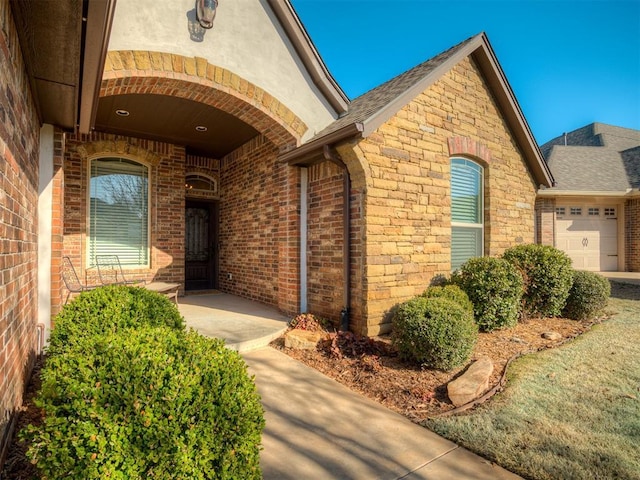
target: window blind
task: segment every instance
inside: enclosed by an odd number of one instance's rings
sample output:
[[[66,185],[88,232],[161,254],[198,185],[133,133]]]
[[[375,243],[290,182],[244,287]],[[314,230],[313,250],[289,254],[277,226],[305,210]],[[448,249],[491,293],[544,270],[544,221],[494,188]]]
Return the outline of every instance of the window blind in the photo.
[[[122,265],[143,266],[148,264],[148,167],[126,159],[114,158],[103,158],[91,161],[89,241],[89,265],[95,265],[95,257],[102,254],[117,255]]]
[[[451,267],[454,271],[470,258],[483,255],[483,202],[482,167],[474,162],[460,158],[453,158],[451,162],[451,201],[452,229],[451,252]]]
[[[452,221],[466,223],[481,223],[481,177],[478,165],[471,163],[466,160],[454,159],[451,164],[451,184],[452,206]]]

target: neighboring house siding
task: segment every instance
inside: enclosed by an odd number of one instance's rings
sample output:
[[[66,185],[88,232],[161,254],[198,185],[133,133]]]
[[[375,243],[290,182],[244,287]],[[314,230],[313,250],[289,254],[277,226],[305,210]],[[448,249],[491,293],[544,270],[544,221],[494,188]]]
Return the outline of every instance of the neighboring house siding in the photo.
[[[358,144],[370,172],[364,214],[366,237],[365,251],[367,270],[366,300],[368,311],[359,332],[373,335],[389,331],[392,312],[396,305],[424,291],[435,275],[450,275],[451,214],[450,209],[450,158],[453,154],[479,161],[485,168],[485,255],[497,256],[507,248],[519,243],[534,242],[534,208],[536,187],[513,137],[476,65],[467,57],[373,133]],[[462,151],[450,152],[449,141],[453,145],[462,145]],[[459,136],[466,141],[456,141]]]
[[[23,393],[32,368],[37,346],[37,221],[40,124],[31,94],[14,22],[8,1],[0,0],[0,277],[0,466],[6,453],[9,436],[15,420],[15,413],[22,403]]]
[[[640,198],[626,200],[625,211],[625,215],[626,223],[625,227],[626,237],[626,270],[632,272],[640,272]]]
[[[64,241],[63,254],[71,257],[80,276],[89,283],[98,283],[96,269],[87,267],[87,240],[89,159],[101,156],[121,156],[150,164],[150,217],[151,269],[127,270],[130,278],[174,282],[182,282],[184,278],[184,221],[185,205],[184,201],[185,155],[184,147],[141,139],[98,133],[88,135],[67,135],[64,163]]]

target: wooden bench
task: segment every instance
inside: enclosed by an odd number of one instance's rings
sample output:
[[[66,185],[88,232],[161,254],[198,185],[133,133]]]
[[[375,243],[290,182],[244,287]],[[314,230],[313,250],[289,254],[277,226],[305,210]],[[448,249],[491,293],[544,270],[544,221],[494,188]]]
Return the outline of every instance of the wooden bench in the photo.
[[[177,306],[178,303],[178,295],[180,284],[178,283],[170,283],[166,282],[155,281],[140,286],[141,287],[155,292],[163,294],[174,301]]]

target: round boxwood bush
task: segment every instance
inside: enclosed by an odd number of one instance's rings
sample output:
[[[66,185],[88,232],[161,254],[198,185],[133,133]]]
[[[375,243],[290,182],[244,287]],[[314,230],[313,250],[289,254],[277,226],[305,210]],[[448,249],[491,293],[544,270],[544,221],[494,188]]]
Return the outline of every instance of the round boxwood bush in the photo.
[[[517,324],[523,290],[523,279],[515,267],[505,260],[493,257],[476,257],[468,260],[452,276],[452,281],[457,285],[467,294],[473,305],[474,318],[481,331],[491,331],[496,329],[513,327]]]
[[[28,454],[45,478],[96,479],[260,479],[259,450],[264,420],[259,395],[242,359],[238,354],[225,348],[222,341],[203,337],[194,332],[186,333],[163,327],[144,326],[136,329],[81,339],[82,349],[73,349],[48,358],[42,373],[43,384],[36,404],[44,410],[44,423],[37,427],[29,427],[24,436],[32,441]]]
[[[166,326],[179,330],[185,330],[185,323],[176,306],[166,296],[138,287],[113,285],[98,288],[81,294],[71,302],[63,307],[60,313],[54,318],[54,328],[51,335],[48,351],[52,355],[70,348],[77,342],[86,336],[101,335],[143,325],[160,326]]]
[[[519,270],[524,280],[525,290],[523,296],[523,312],[525,316],[553,317],[561,315],[567,299],[572,283],[572,268],[570,258],[563,252],[553,247],[536,244],[528,244],[510,248],[504,252],[503,257]]]
[[[467,310],[473,312],[473,305],[468,296],[458,285],[448,284],[449,285],[432,286],[426,289],[422,294],[423,297],[428,298],[446,298],[458,304]]]
[[[599,314],[606,307],[611,291],[610,283],[606,278],[594,272],[582,271],[573,271],[573,281],[566,304],[563,310],[563,316],[577,320],[583,320],[592,318]]]
[[[392,339],[402,358],[433,368],[444,370],[450,370],[465,363],[470,357],[477,338],[478,331],[471,312],[453,301],[445,298],[429,298],[418,296],[400,305],[397,310],[392,321],[393,327]]]

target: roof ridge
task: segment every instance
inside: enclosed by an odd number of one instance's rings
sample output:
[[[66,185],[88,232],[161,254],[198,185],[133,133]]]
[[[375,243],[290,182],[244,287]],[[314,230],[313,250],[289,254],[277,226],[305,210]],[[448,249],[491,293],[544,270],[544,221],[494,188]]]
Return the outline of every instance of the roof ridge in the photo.
[[[424,61],[417,65],[410,68],[391,78],[379,85],[371,89],[352,100],[352,103],[364,97],[377,90],[383,89],[389,85],[407,77],[413,72],[424,69],[428,65],[436,64],[444,59],[448,58],[458,50],[483,34],[482,32],[470,37]],[[412,84],[418,83],[430,72],[425,72],[425,75],[418,78]]]

